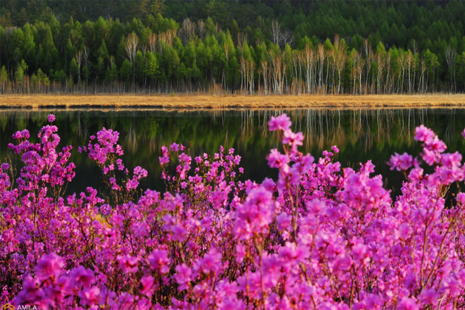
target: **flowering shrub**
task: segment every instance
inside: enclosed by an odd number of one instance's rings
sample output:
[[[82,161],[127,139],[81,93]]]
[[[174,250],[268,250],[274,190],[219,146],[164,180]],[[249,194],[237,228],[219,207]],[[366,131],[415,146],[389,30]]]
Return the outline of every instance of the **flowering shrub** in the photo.
[[[63,189],[74,176],[74,164],[68,163],[71,146],[56,151],[59,140],[56,126],[46,125],[39,133],[40,143],[30,143],[28,130],[15,133],[13,137],[17,142],[9,145],[24,164],[17,179],[12,178],[10,165],[2,164],[0,171],[0,303],[10,302],[16,305],[35,305],[39,308],[120,309],[388,309],[456,309],[465,307],[465,211],[465,195],[459,191],[465,173],[460,153],[445,153],[446,146],[430,129],[419,126],[414,137],[424,145],[419,157],[395,154],[388,164],[406,175],[401,194],[393,203],[389,191],[384,189],[381,176],[371,176],[375,168],[369,160],[358,169],[344,168],[333,157],[339,150],[335,146],[315,162],[311,155],[298,152],[304,135],[292,132],[290,119],[284,114],[270,119],[269,128],[281,136],[283,150],[273,149],[267,157],[269,166],[279,170],[278,180],[265,179],[261,184],[248,180],[244,182],[238,180],[241,157],[222,148],[212,156],[205,154],[192,159],[184,147],[175,143],[162,149],[160,160],[167,189],[165,194],[150,190],[138,191],[139,180],[147,175],[147,171],[138,166],[130,173],[122,161],[123,149],[117,144],[118,133],[104,128],[81,149],[101,168],[110,194],[101,196],[91,187],[84,193],[62,197]],[[426,174],[421,165],[430,167]]]

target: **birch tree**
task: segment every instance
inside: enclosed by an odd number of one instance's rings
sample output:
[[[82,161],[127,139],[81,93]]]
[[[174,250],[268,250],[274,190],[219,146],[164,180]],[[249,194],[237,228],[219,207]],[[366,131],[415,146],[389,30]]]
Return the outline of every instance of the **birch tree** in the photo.
[[[453,91],[456,91],[455,67],[456,63],[456,52],[455,48],[450,46],[451,45],[447,45],[444,51],[445,59],[449,70],[451,82],[450,83],[450,89],[452,92],[452,87],[454,87]]]

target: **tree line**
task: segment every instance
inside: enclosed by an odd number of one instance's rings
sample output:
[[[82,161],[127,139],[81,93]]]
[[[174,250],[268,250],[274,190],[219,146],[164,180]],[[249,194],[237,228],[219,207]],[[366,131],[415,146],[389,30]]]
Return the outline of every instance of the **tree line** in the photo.
[[[345,27],[335,27],[347,20],[353,20],[349,1],[316,2],[268,1],[245,2],[219,1],[168,2],[147,0],[131,2],[135,7],[127,15],[136,10],[140,16],[123,22],[119,19],[98,17],[95,21],[89,20],[81,22],[70,16],[68,22],[60,22],[63,18],[48,7],[32,22],[27,9],[23,10],[25,23],[21,26],[14,25],[15,15],[5,14],[6,4],[0,10],[0,62],[0,93],[22,93],[125,92],[164,93],[183,92],[257,94],[341,94],[455,92],[462,92],[465,87],[465,39],[462,35],[463,26],[458,15],[465,10],[464,2],[450,2],[442,6],[427,4],[419,7],[415,2],[388,5],[385,1],[377,7],[370,2],[353,2],[353,6],[367,13],[357,20],[359,32],[349,33],[354,28],[349,21]],[[247,26],[241,28],[236,20],[220,13],[233,6],[244,7],[254,5],[265,17],[258,16]],[[180,16],[169,17],[171,7],[184,7],[184,12],[197,6],[198,15],[177,20]],[[427,26],[421,22],[406,26],[406,16],[422,20],[428,16],[434,21]],[[319,11],[323,15],[345,16],[340,19],[329,17],[323,21],[316,15]],[[365,30],[372,22],[376,24],[371,33]],[[276,15],[275,8],[284,10],[285,15]],[[209,11],[213,17],[198,18]],[[302,10],[304,4],[317,10]],[[319,28],[313,23],[313,19],[319,21]],[[161,16],[161,10],[169,16]]]

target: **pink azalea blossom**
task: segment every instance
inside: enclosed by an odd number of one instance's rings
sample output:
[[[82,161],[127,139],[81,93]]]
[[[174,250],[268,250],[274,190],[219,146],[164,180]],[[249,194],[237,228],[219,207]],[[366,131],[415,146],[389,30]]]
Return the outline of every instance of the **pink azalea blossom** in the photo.
[[[81,302],[83,306],[89,305],[87,306],[92,306],[98,303],[100,295],[100,291],[98,287],[95,286],[90,288],[86,288],[81,291],[78,296],[81,298]]]
[[[184,290],[188,287],[189,282],[192,281],[191,276],[192,272],[190,268],[186,265],[185,264],[181,264],[181,265],[176,266],[176,273],[174,277],[179,285],[178,291],[179,290],[181,291]]]
[[[299,150],[304,135],[291,131],[289,116],[272,117],[270,126],[282,140],[266,157],[277,178],[262,181],[236,179],[241,157],[220,147],[216,153],[192,157],[182,145],[161,148],[161,174],[167,188],[165,192],[139,189],[139,181],[149,173],[139,165],[130,171],[122,161],[123,148],[118,144],[119,132],[103,128],[82,149],[101,171],[106,189],[102,191],[88,187],[81,193],[61,194],[74,176],[74,164],[70,161],[72,146],[57,148],[60,142],[56,126],[46,125],[39,131],[37,142],[30,142],[28,130],[17,131],[9,147],[19,165],[15,180],[10,177],[10,165],[3,163],[0,170],[0,303],[35,306],[39,309],[95,309],[102,307],[113,309],[246,309],[250,308],[363,310],[372,309],[454,309],[465,303],[465,223],[465,194],[458,190],[463,187],[465,171],[460,152],[445,153],[447,146],[433,131],[423,126],[416,128],[415,137],[421,143],[422,151],[416,156],[395,153],[390,160],[391,169],[402,171],[405,178],[395,195],[384,187],[384,178],[378,175],[371,160],[351,168],[336,161],[337,147],[323,151],[317,160]]]
[[[169,266],[170,260],[168,257],[168,251],[166,250],[154,250],[149,256],[148,258],[151,268],[157,270],[162,273],[167,273],[169,270]]]
[[[82,285],[86,288],[88,288],[93,284],[94,284],[96,280],[93,271],[89,269],[84,268],[83,266],[78,266],[80,267],[75,268],[71,271],[69,276],[74,280],[74,283],[78,286]]]
[[[38,278],[43,279],[48,278],[52,276],[56,276],[60,274],[65,266],[64,259],[54,253],[43,256],[39,259],[35,268],[35,272]]]
[[[140,292],[150,298],[152,296],[153,292],[155,289],[154,283],[154,279],[152,276],[148,275],[141,278],[140,283]]]
[[[54,122],[56,118],[55,117],[53,114],[49,114],[47,118],[48,122],[52,123],[53,122]]]
[[[119,264],[119,265],[124,273],[134,273],[138,271],[138,259],[139,258],[128,255],[121,255],[117,257]]]
[[[281,114],[280,116],[275,117],[271,117],[271,119],[268,123],[270,132],[271,131],[282,130],[284,131],[287,130],[291,126],[291,122],[289,117],[285,114]]]

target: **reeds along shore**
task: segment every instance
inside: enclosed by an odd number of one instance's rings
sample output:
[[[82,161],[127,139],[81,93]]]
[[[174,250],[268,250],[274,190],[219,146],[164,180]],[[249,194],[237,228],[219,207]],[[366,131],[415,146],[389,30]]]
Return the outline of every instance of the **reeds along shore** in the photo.
[[[365,95],[361,96],[347,95],[306,95],[294,96],[288,95],[278,96],[268,95],[270,96],[212,95],[137,95],[131,94],[129,95],[0,95],[0,108],[21,108],[25,109],[48,108],[149,108],[194,108],[198,109],[247,108],[253,109],[268,108],[313,108],[317,107],[348,108],[402,108],[425,107],[465,107],[465,94],[400,95]]]

